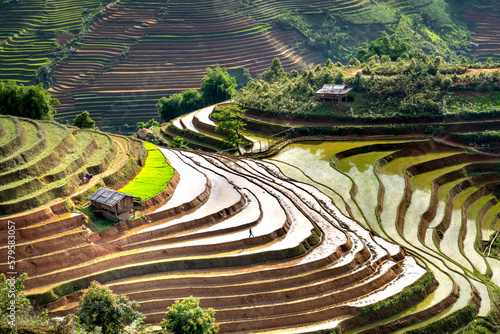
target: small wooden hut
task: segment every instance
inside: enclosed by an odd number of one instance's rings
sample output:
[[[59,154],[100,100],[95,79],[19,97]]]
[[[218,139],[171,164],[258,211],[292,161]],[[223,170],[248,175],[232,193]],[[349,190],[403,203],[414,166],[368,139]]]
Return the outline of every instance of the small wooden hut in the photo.
[[[324,84],[322,88],[315,93],[315,94],[319,96],[321,101],[338,104],[342,102],[347,102],[347,95],[353,88],[349,87],[345,85],[333,84]]]
[[[141,198],[105,188],[100,188],[91,196],[89,198],[96,213],[100,213],[106,218],[118,223],[132,219],[135,213],[134,203],[134,199],[139,199]]]

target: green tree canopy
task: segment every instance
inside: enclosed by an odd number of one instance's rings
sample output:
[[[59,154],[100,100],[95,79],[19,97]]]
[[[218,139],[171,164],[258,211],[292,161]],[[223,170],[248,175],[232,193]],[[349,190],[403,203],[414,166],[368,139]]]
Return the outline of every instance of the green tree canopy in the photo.
[[[194,89],[190,89],[182,92],[174,94],[169,97],[162,97],[157,104],[158,112],[163,120],[168,121],[177,117],[195,110],[202,106],[202,97],[199,91]]]
[[[75,119],[73,123],[73,125],[78,127],[81,128],[94,128],[95,126],[95,121],[91,119],[88,112],[86,111],[83,112],[75,117]]]
[[[150,119],[148,122],[144,123],[145,122],[140,122],[136,123],[136,131],[138,131],[144,128],[148,129],[153,126],[158,126],[159,124],[160,123],[154,120],[155,119]]]
[[[9,279],[2,273],[0,276],[0,322],[4,322],[12,324],[16,322],[20,315],[26,314],[31,308],[30,303],[26,295],[23,291],[24,287],[23,283],[27,277],[27,273],[24,273],[16,279]]]
[[[398,38],[395,34],[389,35],[383,30],[382,36],[378,38],[370,43],[363,43],[361,47],[358,48],[356,58],[363,62],[364,62],[374,55],[381,57],[385,55],[389,56],[394,61],[399,58],[408,59],[414,56],[419,51],[413,49],[411,46],[410,41]]]
[[[229,135],[223,140],[225,141],[233,146],[238,146],[244,143],[244,140],[240,136],[240,131],[244,131],[246,124],[240,120],[245,111],[241,109],[236,105],[227,105],[229,106],[224,106],[212,114],[213,118],[219,121],[216,127],[215,131],[222,133],[226,133]]]
[[[269,70],[264,71],[261,75],[262,79],[268,82],[271,82],[279,79],[285,76],[285,72],[282,66],[282,64],[279,58],[275,57]]]
[[[87,291],[81,299],[79,305],[80,307],[76,314],[79,323],[88,330],[92,331],[100,326],[103,334],[120,334],[124,332],[124,328],[136,321],[140,321],[144,318],[143,314],[133,309],[139,307],[138,303],[134,301],[129,301],[127,297],[114,295],[110,289],[101,285],[97,281],[93,281]]]
[[[172,306],[167,309],[167,319],[164,319],[160,324],[163,334],[167,334],[171,333],[178,334],[216,334],[219,330],[218,326],[215,322],[215,311],[212,309],[204,309],[199,306],[199,300],[193,297],[189,297],[181,301],[176,301]]]
[[[202,78],[201,84],[202,98],[204,105],[209,105],[213,104],[230,99],[236,95],[236,85],[237,87],[236,79],[228,74],[225,68],[222,68],[217,64],[215,71],[209,68],[206,69],[207,74]]]
[[[35,119],[51,119],[55,113],[53,106],[60,103],[57,99],[51,97],[48,91],[43,88],[42,84],[35,86],[25,86],[21,84],[17,84],[12,81],[5,83],[0,81],[0,114],[6,115],[10,115]]]

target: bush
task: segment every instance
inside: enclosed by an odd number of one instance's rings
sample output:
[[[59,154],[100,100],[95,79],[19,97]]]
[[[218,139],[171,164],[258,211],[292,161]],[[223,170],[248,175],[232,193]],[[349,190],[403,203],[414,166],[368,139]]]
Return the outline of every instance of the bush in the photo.
[[[88,290],[83,296],[80,301],[80,308],[76,314],[79,323],[89,330],[92,331],[99,327],[101,328],[103,334],[121,334],[126,326],[138,321],[141,322],[144,317],[140,312],[133,310],[140,306],[136,301],[130,302],[127,297],[114,295],[110,289],[101,285],[96,281],[92,281]]]
[[[172,306],[167,309],[167,319],[164,319],[160,324],[163,334],[167,334],[171,333],[178,334],[213,334],[218,333],[219,329],[218,325],[215,322],[215,311],[212,309],[203,310],[199,305],[199,300],[193,297],[189,297],[180,302],[176,301]]]
[[[18,85],[14,82],[10,81],[6,83],[0,81],[0,114],[9,115],[34,119],[51,119],[56,112],[53,108],[54,105],[59,104],[58,100],[51,97],[48,91],[44,89],[42,84],[35,86],[25,86],[21,84]]]
[[[91,119],[88,112],[86,111],[83,112],[75,117],[75,119],[73,123],[73,125],[78,127],[81,128],[94,128],[95,126],[95,121]]]

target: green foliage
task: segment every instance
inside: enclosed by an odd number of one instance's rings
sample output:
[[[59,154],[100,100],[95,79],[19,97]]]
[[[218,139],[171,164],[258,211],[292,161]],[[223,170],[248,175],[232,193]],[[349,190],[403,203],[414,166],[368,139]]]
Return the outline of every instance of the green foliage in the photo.
[[[358,48],[356,56],[361,62],[365,62],[374,55],[381,57],[385,55],[389,56],[391,60],[395,61],[399,58],[408,59],[416,55],[417,51],[412,46],[410,39],[400,39],[395,34],[389,35],[383,30],[382,36],[378,38],[370,43],[363,43],[361,47]]]
[[[80,308],[77,312],[78,322],[87,329],[92,331],[99,327],[101,328],[103,334],[121,334],[126,326],[131,324],[136,321],[141,321],[144,317],[142,314],[134,309],[140,307],[136,301],[130,302],[127,297],[114,295],[110,289],[101,285],[97,281],[93,281],[87,291],[80,300]]]
[[[438,334],[447,334],[452,333],[474,320],[476,312],[475,306],[469,305],[464,308],[457,311],[445,318],[434,322],[424,327],[407,332],[410,334],[425,334],[429,333]]]
[[[209,105],[224,101],[230,99],[236,95],[236,85],[237,87],[236,79],[228,74],[225,68],[222,68],[217,64],[215,71],[209,68],[206,69],[207,74],[203,78],[201,82],[202,100],[205,105]]]
[[[178,148],[182,148],[184,145],[184,141],[183,137],[177,136],[172,139],[172,146]]]
[[[399,305],[403,305],[404,302],[412,300],[412,299],[424,296],[428,288],[435,280],[433,272],[429,271],[421,278],[413,284],[405,288],[398,294],[386,299],[370,305],[363,307],[360,312],[360,315],[369,315],[378,313],[386,309],[396,307]]]
[[[145,164],[137,176],[121,189],[118,191],[140,197],[144,200],[154,196],[167,188],[168,184],[174,173],[174,169],[167,163],[164,156],[155,145],[145,142],[146,147],[148,154]]]
[[[365,34],[356,35],[351,32],[347,23],[341,18],[332,15],[329,11],[325,10],[320,13],[299,14],[298,12],[287,10],[283,10],[282,14],[276,19],[276,24],[285,30],[291,30],[299,32],[304,38],[305,42],[299,42],[297,46],[300,50],[305,51],[321,52],[325,57],[346,62],[352,55],[355,50],[356,38],[362,35],[365,40],[368,36]]]
[[[11,3],[18,3],[18,0],[0,0],[0,8],[7,5]]]
[[[163,97],[160,99],[157,105],[159,115],[160,115],[163,120],[168,121],[177,117],[195,110],[202,106],[202,97],[199,91],[193,89],[189,89],[181,93],[173,94],[169,98]]]
[[[219,329],[218,325],[215,322],[215,312],[212,308],[205,310],[199,306],[199,300],[193,297],[189,297],[181,301],[176,301],[172,306],[167,309],[167,319],[164,319],[160,324],[163,334],[167,334],[171,333],[176,334],[213,334],[218,333]]]
[[[215,131],[222,133],[226,133],[229,135],[223,140],[233,146],[238,146],[244,143],[244,140],[240,136],[240,131],[245,131],[246,124],[240,120],[244,114],[244,110],[240,109],[237,105],[227,105],[229,106],[224,106],[212,114],[213,118],[219,121],[216,127]]]
[[[0,322],[6,322],[12,327],[18,322],[20,317],[25,316],[26,314],[31,308],[30,302],[23,291],[24,287],[23,282],[27,279],[27,274],[25,273],[16,278],[7,277],[2,273],[0,276]]]
[[[138,131],[142,129],[143,128],[149,129],[150,128],[153,126],[158,126],[159,124],[160,123],[154,120],[155,119],[151,119],[145,123],[144,122],[140,122],[136,123],[136,131]]]
[[[48,91],[43,88],[42,84],[35,86],[25,86],[21,84],[18,85],[14,82],[10,81],[6,83],[0,81],[0,114],[6,115],[10,115],[35,119],[51,119],[55,113],[53,106],[60,103],[57,99],[51,97]]]
[[[283,70],[282,65],[280,59],[276,57],[277,58],[274,58],[271,66],[270,69],[263,72],[260,77],[265,81],[270,82],[272,82],[284,77],[285,73],[284,68]]]
[[[95,126],[95,121],[91,119],[88,112],[86,111],[85,111],[80,114],[76,116],[74,122],[73,121],[73,126],[76,126],[80,128],[94,128]]]
[[[494,142],[500,142],[500,131],[485,131],[481,132],[459,133],[452,133],[450,136],[453,140],[464,144],[475,143],[476,145],[487,144]]]

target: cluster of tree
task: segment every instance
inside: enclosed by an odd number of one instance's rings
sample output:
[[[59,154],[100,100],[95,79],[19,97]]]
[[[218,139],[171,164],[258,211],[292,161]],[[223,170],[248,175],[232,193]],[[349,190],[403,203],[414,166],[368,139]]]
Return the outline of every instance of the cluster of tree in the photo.
[[[297,31],[301,33],[304,38],[302,43],[299,39],[298,44],[299,48],[312,50],[316,52],[321,52],[324,56],[344,61],[348,60],[351,55],[355,52],[355,42],[346,22],[342,22],[342,18],[337,18],[332,15],[329,10],[325,9],[320,13],[312,15],[303,15],[293,11],[287,10],[282,11],[282,14],[276,19],[276,23],[283,29]]]
[[[159,124],[160,123],[154,120],[155,119],[151,119],[145,123],[144,122],[140,122],[136,123],[136,131],[138,131],[144,128],[148,129],[152,127],[153,126],[158,126]]]
[[[393,62],[399,58],[408,59],[416,55],[420,51],[413,47],[409,39],[400,39],[395,34],[389,35],[383,30],[382,36],[369,43],[363,43],[358,49],[355,57],[362,62],[366,62],[370,58],[375,55],[380,57],[385,56],[389,57]]]
[[[362,65],[363,73],[368,74],[393,75],[397,74],[414,75],[420,76],[425,75],[435,75],[439,73],[444,74],[460,74],[465,72],[466,68],[462,63],[449,63],[439,56],[428,56],[421,52],[419,52],[416,56],[406,60],[400,57],[393,61],[389,56],[385,55],[380,56],[376,54],[367,59]]]
[[[16,3],[19,1],[17,0],[0,0],[0,7],[2,7],[8,5],[10,3]]]
[[[218,121],[218,123],[215,129],[218,132],[227,134],[227,137],[223,140],[233,146],[238,146],[245,143],[245,142],[241,136],[240,131],[244,131],[246,124],[241,120],[243,115],[244,115],[244,111],[236,105],[232,104],[231,105],[227,105],[220,108],[211,114],[211,117]]]
[[[277,57],[269,70],[263,73],[260,80],[250,82],[245,88],[241,90],[235,100],[242,107],[272,112],[285,113],[298,113],[313,109],[319,105],[314,98],[315,92],[327,83],[343,83],[345,74],[342,67],[330,61],[323,67],[318,66],[312,71],[305,70],[300,74],[294,70],[288,73],[284,72]]]
[[[48,91],[40,84],[36,86],[25,86],[21,84],[17,84],[12,81],[6,82],[0,82],[0,114],[9,115],[34,119],[51,119],[56,112],[52,107],[60,102],[56,99],[51,97]]]
[[[16,279],[7,279],[4,274],[0,274],[0,333],[12,333],[17,332],[18,326],[22,326],[25,332],[30,333],[29,327],[36,328],[36,333],[42,333],[41,329],[53,333],[100,333],[104,334],[143,333],[152,333],[142,323],[146,317],[140,312],[136,310],[140,305],[135,301],[130,301],[127,297],[115,295],[111,290],[95,281],[91,282],[89,287],[80,300],[78,310],[74,316],[67,317],[66,321],[56,321],[48,317],[46,313],[35,315],[28,299],[24,293],[24,281],[27,277],[26,272]],[[202,309],[199,305],[199,300],[190,297],[178,302],[167,308],[166,318],[160,324],[162,334],[218,334],[219,327],[215,322],[215,312],[212,308]]]
[[[458,76],[447,72],[463,71],[463,67],[460,63],[456,64],[448,64],[440,57],[428,56],[419,52],[415,57],[408,60],[399,59],[393,62],[388,56],[373,55],[365,65],[389,70],[392,75],[364,75],[358,72],[354,75],[347,74],[341,64],[334,64],[329,60],[325,66],[318,66],[313,70],[305,70],[300,74],[294,71],[287,73],[280,70],[278,61],[273,62],[273,66],[261,76],[260,80],[250,82],[245,88],[241,90],[235,100],[241,107],[276,113],[281,113],[299,115],[313,115],[321,110],[314,93],[325,84],[345,84],[353,88],[354,92],[361,93],[356,96],[365,102],[357,107],[357,114],[370,117],[397,117],[438,116],[446,112],[442,102],[443,94],[453,90],[495,90],[500,88],[500,73],[481,74],[476,76]],[[351,63],[357,63],[356,59],[352,59]]]
[[[209,68],[205,69],[207,73],[203,78],[201,82],[201,92],[192,89],[184,91],[181,93],[174,94],[167,98],[162,96],[157,105],[158,112],[163,120],[168,121],[177,117],[199,108],[223,101],[231,98],[236,95],[236,79],[230,76],[226,70],[217,65],[215,71]]]
[[[88,111],[85,111],[80,114],[76,116],[72,126],[76,126],[80,128],[86,128],[86,129],[95,127],[95,121],[91,119],[89,114]]]

